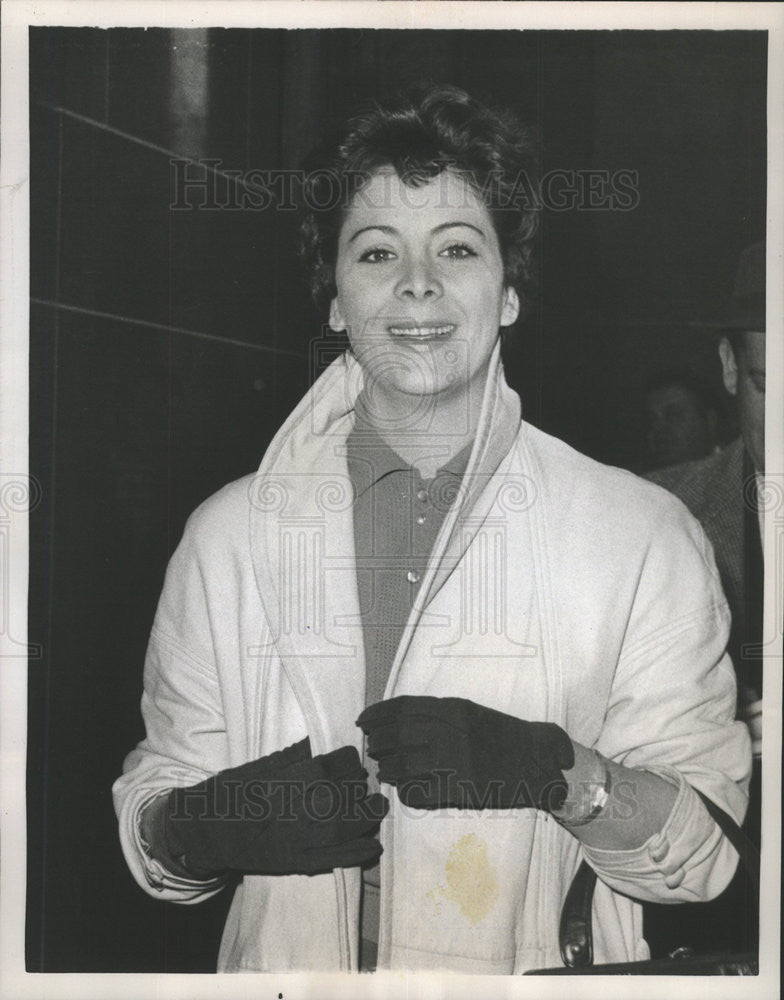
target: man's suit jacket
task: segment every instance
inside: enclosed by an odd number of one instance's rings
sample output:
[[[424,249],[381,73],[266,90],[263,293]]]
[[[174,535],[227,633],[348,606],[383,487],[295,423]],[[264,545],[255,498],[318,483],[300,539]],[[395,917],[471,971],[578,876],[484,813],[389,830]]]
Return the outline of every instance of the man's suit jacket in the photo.
[[[738,437],[723,450],[704,459],[684,463],[649,473],[645,477],[675,494],[701,523],[713,547],[716,561],[732,616],[732,629],[729,646],[740,684],[744,687],[750,685],[759,693],[761,689],[759,663],[747,653],[741,653],[743,645],[760,640],[762,589],[762,564],[757,514],[752,502],[754,494],[744,488],[753,471],[745,454],[742,438]]]
[[[744,448],[742,438],[738,438],[720,452],[701,460],[684,463],[650,473],[645,478],[664,487],[681,499],[700,522],[714,549],[715,558],[732,616],[732,624],[728,649],[735,667],[738,684],[739,715],[743,716],[762,694],[761,659],[743,646],[761,641],[762,579],[762,559],[757,512],[746,484],[753,475],[753,469]],[[688,941],[700,951],[718,950],[741,951],[756,949],[758,918],[748,906],[749,883],[740,868],[731,886],[723,896],[706,907],[703,903],[696,907],[647,906],[645,913],[645,935],[651,946],[652,954],[663,955],[683,941]],[[760,845],[761,790],[759,760],[755,764],[750,790],[750,805],[744,824],[745,831],[755,844]]]

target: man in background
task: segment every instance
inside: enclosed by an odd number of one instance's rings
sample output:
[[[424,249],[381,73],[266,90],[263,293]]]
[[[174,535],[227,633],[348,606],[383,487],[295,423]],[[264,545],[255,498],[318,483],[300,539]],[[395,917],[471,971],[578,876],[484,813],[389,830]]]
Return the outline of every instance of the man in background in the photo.
[[[653,470],[703,458],[720,450],[722,419],[722,406],[712,388],[690,372],[673,370],[659,375],[649,383],[645,398],[645,427],[646,469]]]
[[[720,335],[718,347],[724,385],[736,401],[741,434],[724,449],[701,460],[681,464],[650,473],[648,478],[676,494],[700,521],[712,545],[732,615],[730,650],[738,677],[740,713],[748,719],[759,752],[759,701],[762,692],[761,659],[759,653],[762,625],[762,520],[755,501],[765,469],[764,438],[765,368],[765,256],[763,242],[747,248],[742,254],[727,314],[715,328]]]
[[[732,293],[724,318],[713,327],[719,336],[718,350],[725,387],[736,402],[740,436],[718,452],[700,460],[687,462],[651,473],[646,477],[677,495],[699,519],[713,547],[718,569],[732,615],[729,649],[738,679],[738,716],[746,721],[752,738],[753,760],[749,808],[743,828],[756,845],[760,845],[761,784],[761,756],[763,567],[762,516],[757,501],[765,472],[764,421],[765,397],[765,244],[759,243],[747,248],[741,256]],[[743,872],[739,872],[724,901],[727,910],[743,908]],[[756,930],[754,915],[746,914],[752,925],[743,927],[740,941],[728,939],[726,945],[740,949],[755,944]],[[646,925],[654,924],[650,913],[646,911]]]

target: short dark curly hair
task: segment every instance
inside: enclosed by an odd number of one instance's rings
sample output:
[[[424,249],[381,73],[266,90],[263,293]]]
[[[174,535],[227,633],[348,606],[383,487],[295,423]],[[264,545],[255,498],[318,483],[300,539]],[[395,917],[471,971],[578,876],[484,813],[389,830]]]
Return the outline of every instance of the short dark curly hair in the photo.
[[[532,244],[537,229],[536,168],[535,144],[529,131],[509,112],[488,108],[455,86],[418,84],[392,99],[374,102],[328,134],[305,163],[303,195],[304,218],[300,227],[300,254],[307,270],[312,294],[318,306],[324,308],[336,294],[335,276],[338,236],[352,198],[378,169],[391,166],[406,184],[419,187],[448,168],[463,177],[481,197],[492,218],[502,254],[505,286],[514,286],[524,307],[530,300],[535,273]]]

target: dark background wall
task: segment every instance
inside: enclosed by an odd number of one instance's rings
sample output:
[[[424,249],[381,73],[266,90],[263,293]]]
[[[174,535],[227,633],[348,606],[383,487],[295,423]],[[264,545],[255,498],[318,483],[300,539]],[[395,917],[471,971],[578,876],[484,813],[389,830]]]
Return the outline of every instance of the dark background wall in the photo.
[[[511,106],[538,130],[544,170],[637,170],[640,201],[633,211],[544,211],[540,236],[541,279],[538,305],[507,347],[507,369],[529,419],[601,460],[635,468],[641,456],[640,394],[647,377],[676,363],[698,368],[719,384],[714,341],[694,323],[717,315],[742,247],[764,236],[766,38],[762,33],[267,31],[189,32],[39,28],[31,30],[31,473],[40,481],[43,498],[31,515],[30,637],[43,651],[30,665],[29,707],[27,960],[30,971],[213,971],[228,895],[188,908],[144,896],[131,879],[120,853],[110,793],[124,756],[143,735],[139,706],[144,648],[167,561],[191,509],[222,484],[256,468],[267,442],[312,379],[321,322],[292,263],[295,216],[290,211],[172,211],[177,191],[172,155],[190,159],[195,175],[213,180],[224,204],[242,190],[213,171],[294,168],[326,122],[365,98],[421,77],[453,82],[486,99]]]

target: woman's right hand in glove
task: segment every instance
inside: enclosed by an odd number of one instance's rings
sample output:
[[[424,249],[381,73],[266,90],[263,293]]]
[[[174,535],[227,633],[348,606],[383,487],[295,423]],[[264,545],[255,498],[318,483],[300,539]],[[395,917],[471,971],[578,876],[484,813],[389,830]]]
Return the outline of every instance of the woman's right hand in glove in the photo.
[[[382,794],[368,795],[367,776],[355,747],[345,746],[312,759],[308,738],[292,746],[235,768],[228,769],[192,787],[172,790],[162,815],[167,854],[196,878],[209,878],[226,871],[269,874],[314,874],[376,862],[383,849],[374,836],[390,805]]]

